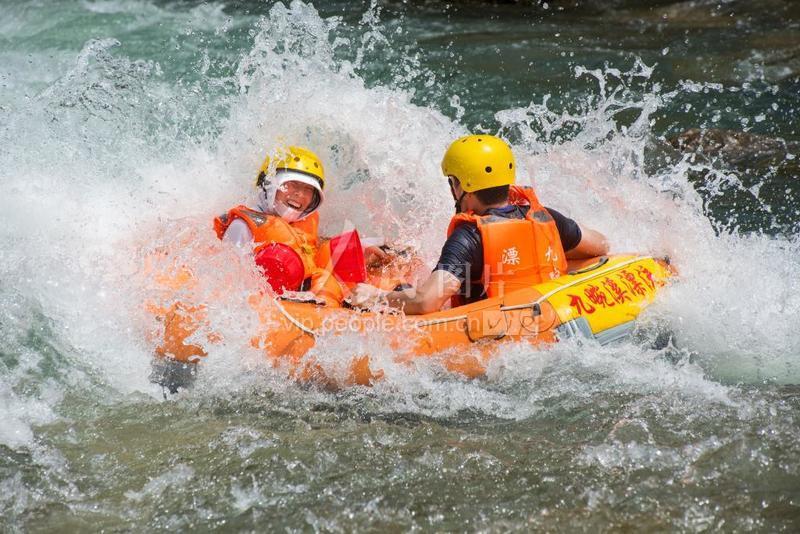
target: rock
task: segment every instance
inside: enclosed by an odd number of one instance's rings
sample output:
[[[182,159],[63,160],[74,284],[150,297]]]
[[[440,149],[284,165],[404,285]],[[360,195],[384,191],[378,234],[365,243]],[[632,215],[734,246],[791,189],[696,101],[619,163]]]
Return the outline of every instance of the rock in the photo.
[[[800,155],[800,143],[792,143],[779,138],[775,138],[740,131],[719,129],[703,129],[693,128],[668,139],[671,145],[682,152],[690,152],[710,158],[716,156],[722,157],[726,161],[737,166],[741,164],[756,164],[766,159],[779,161],[787,159],[787,155]]]
[[[800,228],[800,143],[745,132],[719,129],[702,129],[693,128],[669,139],[669,143],[680,152],[691,154],[694,162],[701,165],[689,171],[689,179],[707,202],[706,209],[719,228],[734,228],[742,232],[758,231],[776,234],[795,235]],[[725,184],[721,190],[716,180],[720,177],[711,172],[714,168],[729,172],[733,170],[739,181]]]

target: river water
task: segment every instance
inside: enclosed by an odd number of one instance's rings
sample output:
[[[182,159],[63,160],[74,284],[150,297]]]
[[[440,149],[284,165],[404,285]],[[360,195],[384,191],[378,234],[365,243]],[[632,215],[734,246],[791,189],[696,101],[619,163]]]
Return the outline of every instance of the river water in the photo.
[[[800,99],[800,9],[792,2],[589,2],[575,9],[568,1],[526,6],[420,2],[160,2],[141,0],[0,2],[0,370],[0,525],[4,531],[167,530],[561,530],[796,531],[800,525],[800,352],[798,122]],[[141,262],[152,246],[188,244],[178,254],[188,263],[217,245],[210,231],[210,218],[238,202],[251,202],[254,171],[269,148],[281,143],[305,144],[320,152],[331,181],[322,217],[328,235],[354,224],[365,234],[414,245],[429,263],[435,259],[453,205],[438,166],[447,143],[468,131],[499,133],[513,142],[522,182],[534,184],[545,203],[607,234],[615,250],[669,255],[682,275],[644,315],[633,339],[608,347],[568,342],[540,351],[506,344],[484,380],[466,381],[429,363],[398,369],[378,338],[322,338],[313,355],[326,366],[362,353],[393,372],[373,387],[332,392],[293,383],[250,348],[246,295],[259,284],[254,271],[223,254],[205,267],[210,289],[225,288],[211,319],[224,341],[213,345],[195,387],[167,399],[148,379],[153,344],[143,303],[150,296]],[[669,141],[689,128],[744,131],[744,143],[692,154],[676,150]]]

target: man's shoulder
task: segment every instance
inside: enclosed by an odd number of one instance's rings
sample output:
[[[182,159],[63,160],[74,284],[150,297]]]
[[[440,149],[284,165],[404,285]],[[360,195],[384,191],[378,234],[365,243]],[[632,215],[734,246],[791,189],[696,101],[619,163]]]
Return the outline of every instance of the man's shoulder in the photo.
[[[482,241],[480,232],[475,224],[459,224],[449,235],[442,247],[442,257],[448,257],[449,259],[458,258],[462,261],[473,257],[476,252],[482,248]]]
[[[487,216],[509,219],[524,219],[530,209],[530,205],[516,205],[510,204],[501,208],[493,208],[487,211]]]
[[[447,241],[451,240],[456,241],[462,240],[466,238],[473,238],[480,235],[476,224],[472,221],[465,221],[456,226],[448,237]]]

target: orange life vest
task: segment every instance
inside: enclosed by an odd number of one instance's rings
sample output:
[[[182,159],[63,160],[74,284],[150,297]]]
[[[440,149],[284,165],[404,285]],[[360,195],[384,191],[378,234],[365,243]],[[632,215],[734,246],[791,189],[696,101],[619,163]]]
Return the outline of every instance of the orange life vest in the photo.
[[[304,278],[312,280],[310,290],[318,296],[323,298],[328,305],[339,305],[342,299],[342,290],[330,272],[318,266],[314,260],[317,253],[319,217],[317,211],[302,220],[290,223],[278,216],[271,215],[242,206],[238,206],[215,218],[214,227],[217,237],[221,239],[234,219],[239,218],[245,222],[253,235],[256,245],[254,253],[270,243],[279,243],[287,245],[297,252],[304,264]]]
[[[227,229],[233,221],[238,218],[245,222],[253,235],[256,246],[253,252],[257,252],[266,245],[272,243],[281,243],[289,246],[297,252],[304,263],[307,278],[316,266],[314,259],[317,247],[319,218],[316,212],[301,220],[293,223],[289,223],[280,217],[271,215],[242,206],[238,206],[214,219],[214,228],[218,238],[222,239]]]
[[[516,206],[531,206],[524,219],[512,219],[494,215],[478,216],[471,212],[457,214],[451,220],[447,233],[448,238],[460,224],[475,224],[479,230],[482,242],[484,261],[482,283],[488,297],[496,297],[508,292],[555,278],[567,272],[567,264],[565,254],[555,222],[550,214],[542,205],[530,187],[510,186],[509,203]]]

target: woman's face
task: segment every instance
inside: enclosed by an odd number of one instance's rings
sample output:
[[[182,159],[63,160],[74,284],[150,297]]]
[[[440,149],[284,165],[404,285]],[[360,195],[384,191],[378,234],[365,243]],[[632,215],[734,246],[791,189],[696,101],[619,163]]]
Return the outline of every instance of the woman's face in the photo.
[[[275,195],[275,203],[279,202],[301,213],[308,209],[314,199],[315,189],[311,186],[302,182],[292,181],[287,181],[278,188]]]

